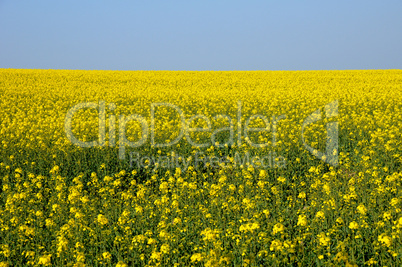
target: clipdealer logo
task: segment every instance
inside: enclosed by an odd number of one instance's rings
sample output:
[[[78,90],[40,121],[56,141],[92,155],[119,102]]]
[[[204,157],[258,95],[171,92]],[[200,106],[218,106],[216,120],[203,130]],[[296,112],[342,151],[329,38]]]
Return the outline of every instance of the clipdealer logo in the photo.
[[[132,114],[127,116],[123,114],[119,115],[118,122],[118,139],[119,159],[124,161],[126,154],[126,147],[135,148],[143,146],[150,137],[150,146],[158,148],[172,146],[176,144],[185,136],[186,140],[191,146],[202,148],[213,146],[222,147],[234,145],[235,131],[234,123],[231,117],[224,114],[219,114],[211,118],[214,120],[223,119],[227,121],[229,126],[224,127],[212,130],[210,118],[204,115],[193,115],[186,120],[183,111],[177,106],[170,103],[152,103],[150,107],[150,127],[146,118],[139,114]],[[103,147],[106,143],[106,105],[105,101],[99,101],[99,104],[92,102],[79,103],[68,110],[65,119],[65,132],[67,137],[73,144],[83,148],[97,147]],[[285,119],[287,115],[272,116],[270,121],[265,115],[255,114],[247,118],[242,123],[242,102],[238,101],[237,105],[236,128],[237,146],[242,145],[242,135],[249,146],[257,148],[263,148],[268,146],[268,143],[253,143],[249,137],[249,132],[267,132],[271,131],[272,135],[271,143],[274,148],[277,142],[277,125],[279,121]],[[307,150],[318,158],[331,165],[336,166],[338,162],[338,122],[333,122],[327,124],[327,144],[325,153],[316,150],[307,144],[304,139],[304,128],[309,125],[321,119],[321,114],[319,109],[307,117],[303,122],[301,135],[303,144]],[[155,110],[160,107],[170,108],[175,111],[180,117],[180,131],[177,137],[172,141],[164,143],[157,143],[155,140]],[[88,141],[82,141],[75,137],[72,131],[72,125],[74,114],[80,110],[90,108],[98,111],[98,140]],[[138,122],[141,127],[141,138],[135,142],[127,140],[126,131],[126,125],[132,121]],[[116,147],[116,115],[110,113],[109,118],[108,132],[109,138],[108,143],[110,147]],[[196,143],[189,135],[194,132],[211,132],[210,142]],[[325,106],[326,117],[333,117],[338,115],[338,100]],[[229,132],[229,138],[225,143],[219,144],[216,143],[216,135],[224,131]],[[196,120],[204,120],[207,126],[206,128],[195,128],[191,127],[192,122]],[[257,119],[264,121],[265,127],[250,127],[250,122]],[[107,105],[109,111],[113,112],[117,106],[113,103]],[[269,154],[272,156],[272,150]],[[129,158],[132,159],[132,153]],[[257,156],[257,161],[260,160]]]

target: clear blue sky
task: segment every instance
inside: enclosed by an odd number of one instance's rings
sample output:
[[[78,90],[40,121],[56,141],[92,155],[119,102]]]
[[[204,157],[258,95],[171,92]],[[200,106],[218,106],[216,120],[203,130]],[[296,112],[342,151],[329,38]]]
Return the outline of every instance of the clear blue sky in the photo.
[[[323,69],[402,69],[402,0],[348,0],[326,1],[322,0],[232,1],[186,0],[180,1],[158,0],[138,1],[82,1],[0,0],[0,68],[82,69],[131,70],[300,70]]]

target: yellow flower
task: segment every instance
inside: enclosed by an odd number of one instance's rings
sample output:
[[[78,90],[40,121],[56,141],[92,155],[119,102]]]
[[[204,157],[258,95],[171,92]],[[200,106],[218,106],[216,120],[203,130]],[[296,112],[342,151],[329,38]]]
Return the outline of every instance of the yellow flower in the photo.
[[[264,209],[266,210],[263,210],[263,212],[267,218],[269,216],[270,212],[268,209]]]
[[[353,221],[349,224],[349,228],[353,230],[356,229],[360,228],[359,227],[358,223],[354,221]]]
[[[151,245],[157,242],[157,240],[152,238],[149,238],[147,242],[147,244]]]
[[[116,265],[116,267],[127,267],[127,263],[126,265],[123,261],[119,261]]]
[[[362,204],[361,204],[357,207],[357,211],[362,215],[366,215],[367,211],[366,207]]]
[[[161,257],[161,253],[159,252],[154,251],[154,253],[153,251],[150,258],[157,261],[160,261]]]
[[[164,193],[166,193],[168,191],[169,187],[169,186],[168,182],[162,182],[159,187],[160,191]]]
[[[170,250],[170,246],[167,244],[163,244],[160,249],[160,251],[164,254],[168,254]]]
[[[53,220],[48,218],[48,219],[45,220],[45,222],[46,226],[50,227],[55,225]]]
[[[175,218],[173,221],[174,226],[176,224],[180,224],[181,223],[181,219],[179,218]]]
[[[279,240],[274,240],[271,242],[270,249],[272,251],[281,251],[283,249],[283,245],[281,241]]]
[[[143,212],[143,208],[141,206],[137,205],[135,207],[135,211],[140,214]]]
[[[402,228],[402,217],[400,217],[395,223],[397,228]]]
[[[387,221],[391,219],[392,217],[392,216],[391,212],[387,211],[389,212],[384,212],[383,217],[385,221]]]
[[[328,237],[325,233],[320,233],[318,236],[320,244],[323,246],[329,246],[331,239],[332,238]]]
[[[369,261],[368,260],[365,264],[370,266],[375,265],[378,263],[378,262],[373,259],[375,258],[370,258]]]
[[[56,165],[57,166],[55,166],[51,169],[50,174],[57,174],[59,172],[60,168],[60,167]]]
[[[328,194],[329,195],[331,190],[329,184],[327,183],[326,182],[323,186],[323,188],[327,195]]]
[[[37,212],[36,210],[36,216],[38,217],[42,217],[43,216],[43,212],[38,210]]]
[[[230,184],[228,188],[229,188],[230,191],[234,192],[236,190],[236,186],[232,184]]]
[[[254,207],[254,202],[248,198],[244,198],[242,202],[244,203],[242,204],[245,204],[246,209],[250,209]]]
[[[53,255],[49,254],[47,255],[45,255],[39,258],[38,264],[47,266],[51,265],[51,256]]]
[[[306,193],[305,192],[301,192],[300,194],[299,192],[298,198],[303,199],[307,198],[306,197]]]
[[[280,223],[278,223],[274,225],[273,229],[272,233],[273,231],[273,234],[280,233],[284,231],[285,229],[284,225]]]
[[[378,237],[378,241],[382,242],[381,243],[387,247],[390,247],[392,243],[392,238],[384,234],[382,234]]]
[[[325,215],[324,212],[320,211],[317,212],[315,217],[319,219],[325,219]]]
[[[286,182],[286,178],[281,176],[277,178],[278,181],[282,183],[285,183]]]
[[[308,225],[307,224],[307,219],[306,215],[300,215],[299,214],[298,219],[297,225],[304,226]]]
[[[108,224],[108,220],[103,214],[99,214],[97,218],[97,220],[101,225],[105,225]]]
[[[207,228],[201,232],[201,234],[203,237],[204,235],[203,240],[208,241],[208,240],[212,240],[216,239],[219,235],[220,231],[215,229],[216,230],[209,229],[211,228]]]
[[[102,255],[103,259],[108,260],[110,260],[112,256],[111,253],[107,252],[103,252]]]
[[[203,259],[202,254],[200,253],[196,253],[192,255],[190,259],[191,259],[191,262],[198,262],[196,261],[201,262]]]
[[[390,202],[391,206],[396,207],[398,205],[399,201],[399,199],[397,198],[392,198]]]
[[[34,258],[33,257],[35,256],[35,252],[33,251],[29,251],[25,252],[25,257],[29,258],[28,257]]]
[[[253,232],[255,230],[260,228],[259,224],[257,223],[246,223],[248,224],[241,225],[239,229],[239,231],[245,232],[250,231],[248,232]]]

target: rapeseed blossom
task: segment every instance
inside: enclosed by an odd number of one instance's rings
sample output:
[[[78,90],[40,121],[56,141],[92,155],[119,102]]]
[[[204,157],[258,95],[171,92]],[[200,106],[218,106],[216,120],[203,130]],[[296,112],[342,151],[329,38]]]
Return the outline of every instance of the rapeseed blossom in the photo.
[[[401,266],[402,218],[401,212],[402,194],[402,107],[402,70],[332,71],[179,72],[159,71],[90,71],[22,70],[0,69],[0,266],[154,266],[282,266],[286,265],[359,266]],[[338,148],[327,152],[332,139],[330,128],[337,124]],[[68,111],[82,103],[88,105],[71,116],[71,133],[66,128]],[[91,147],[80,147],[72,142],[72,135],[79,141],[95,145]],[[337,165],[325,163],[332,156],[336,156]],[[326,105],[338,102],[336,112]],[[320,118],[307,126],[306,118]],[[170,103],[164,107],[156,103]]]

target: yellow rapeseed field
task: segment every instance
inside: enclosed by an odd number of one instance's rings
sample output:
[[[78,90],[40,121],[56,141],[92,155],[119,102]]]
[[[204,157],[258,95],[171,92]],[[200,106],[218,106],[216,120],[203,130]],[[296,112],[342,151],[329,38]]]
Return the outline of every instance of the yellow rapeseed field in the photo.
[[[402,266],[402,70],[328,71],[102,71],[0,69],[0,266],[288,266]]]

